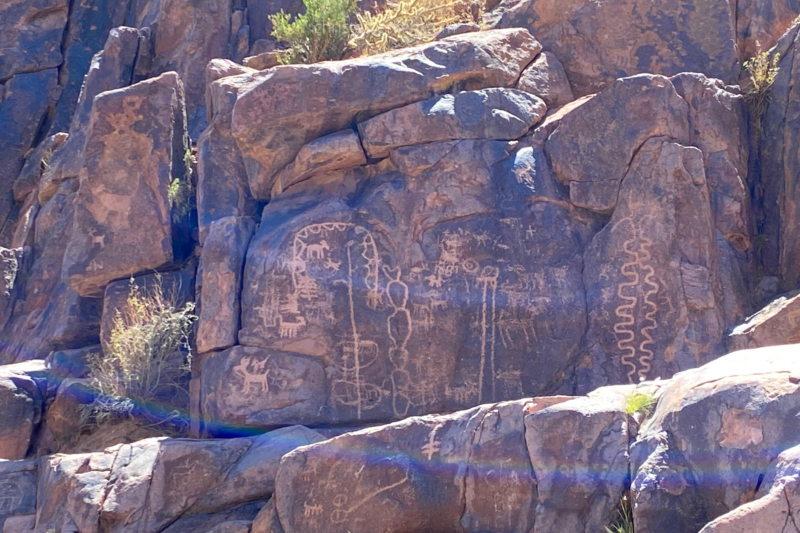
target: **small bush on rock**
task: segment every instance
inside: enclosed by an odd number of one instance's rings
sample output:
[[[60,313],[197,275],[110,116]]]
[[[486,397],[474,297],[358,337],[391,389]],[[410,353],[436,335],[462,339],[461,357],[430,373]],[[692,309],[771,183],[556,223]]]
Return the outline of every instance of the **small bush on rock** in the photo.
[[[480,18],[482,3],[465,0],[400,0],[388,2],[384,10],[375,14],[366,11],[356,14],[357,21],[353,28],[353,36],[350,41],[350,47],[360,55],[369,55],[429,42],[447,25],[462,22],[477,22]]]
[[[304,0],[306,13],[292,18],[283,11],[269,17],[273,27],[272,35],[279,40],[289,44],[290,48],[282,54],[280,59],[283,64],[312,63],[322,61],[342,59],[346,51],[350,33],[349,19],[355,11],[357,0]]]
[[[745,98],[751,112],[754,123],[754,127],[757,138],[761,136],[762,131],[761,120],[771,96],[771,89],[779,70],[778,64],[780,59],[780,54],[776,54],[770,58],[769,52],[765,51],[757,54],[743,64],[749,75],[745,88]]]
[[[188,339],[195,316],[193,303],[187,303],[182,309],[178,309],[176,293],[165,295],[159,277],[157,283],[145,293],[131,281],[126,308],[116,311],[110,336],[108,353],[92,357],[89,362],[90,374],[97,397],[91,407],[91,417],[99,424],[111,416],[141,416],[153,422],[162,423],[175,417],[176,413],[158,407],[165,400],[186,394],[182,382],[190,370],[191,351]]]
[[[626,403],[625,410],[627,414],[632,415],[640,411],[645,413],[646,415],[650,413],[655,402],[654,396],[643,392],[635,392],[626,398]]]
[[[626,493],[620,500],[617,510],[617,515],[611,526],[605,528],[605,533],[635,533],[630,498],[630,494]]]

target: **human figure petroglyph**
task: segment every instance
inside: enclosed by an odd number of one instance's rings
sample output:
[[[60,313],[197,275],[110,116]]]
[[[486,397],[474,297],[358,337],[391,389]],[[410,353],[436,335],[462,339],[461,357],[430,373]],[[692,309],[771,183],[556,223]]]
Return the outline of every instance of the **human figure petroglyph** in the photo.
[[[105,247],[105,239],[106,235],[98,235],[96,228],[92,228],[89,232],[89,236],[91,237],[91,244],[93,248],[97,244],[101,249]]]
[[[408,390],[410,383],[410,377],[407,377],[406,367],[409,361],[408,345],[413,329],[412,317],[408,309],[409,288],[407,284],[401,280],[402,271],[399,267],[392,269],[384,264],[383,271],[388,280],[386,287],[386,293],[392,312],[387,319],[387,332],[392,345],[389,352],[389,358],[395,368],[391,375],[393,409],[396,416],[403,417],[407,414],[410,406],[410,400]]]
[[[87,271],[92,272],[96,272],[102,270],[104,267],[103,262],[92,259],[86,269]]]
[[[660,288],[653,266],[649,262],[653,258],[649,249],[653,242],[648,238],[640,235],[632,219],[627,218],[620,221],[620,226],[625,223],[630,224],[631,236],[622,244],[623,251],[629,258],[620,268],[621,275],[628,280],[618,283],[617,296],[624,302],[616,307],[615,314],[618,320],[614,325],[613,330],[617,338],[617,346],[621,353],[621,362],[628,369],[626,374],[629,382],[634,384],[634,377],[638,377],[639,381],[647,380],[654,354],[650,346],[655,344],[652,333],[658,326],[656,315],[659,309],[653,300]],[[637,346],[635,328],[636,323],[635,310],[640,305],[645,309],[644,319],[639,326],[639,333],[644,339]]]
[[[251,385],[256,385],[262,393],[268,393],[269,389],[268,376],[271,371],[266,369],[271,356],[269,356],[262,362],[257,361],[256,357],[244,356],[238,364],[232,368],[233,374],[243,380],[243,385],[241,391],[243,393],[248,393]]]
[[[500,311],[497,322],[500,335],[504,348],[509,349],[524,349],[530,346],[532,340],[539,341],[535,328],[532,316],[525,316],[523,319],[513,315],[506,309]]]

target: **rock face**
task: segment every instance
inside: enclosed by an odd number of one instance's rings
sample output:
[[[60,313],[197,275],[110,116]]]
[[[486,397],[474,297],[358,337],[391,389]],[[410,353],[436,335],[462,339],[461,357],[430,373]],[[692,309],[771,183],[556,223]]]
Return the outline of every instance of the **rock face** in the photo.
[[[45,365],[41,360],[0,367],[0,403],[3,415],[0,421],[0,459],[12,460],[24,459],[32,442],[35,430],[40,421],[43,414],[46,383],[44,373]]]
[[[268,199],[277,173],[294,159],[303,145],[325,134],[342,130],[355,119],[362,119],[428,97],[432,91],[443,91],[457,84],[465,84],[467,89],[479,89],[485,87],[509,87],[514,85],[520,73],[539,53],[541,46],[525,30],[505,30],[459,35],[415,48],[354,60],[307,66],[286,66],[258,73],[240,82],[248,87],[240,94],[233,109],[232,132],[243,155],[251,191],[256,198]],[[263,116],[271,116],[269,121],[259,120]]]
[[[128,88],[108,92],[94,99],[91,123],[86,143],[85,166],[81,173],[72,235],[65,254],[62,278],[77,292],[85,296],[96,295],[109,281],[163,266],[173,260],[172,223],[169,190],[174,179],[185,179],[184,157],[187,150],[182,85],[175,73],[167,73],[157,78],[139,83]],[[126,160],[119,160],[118,153],[128,153]]]
[[[4,80],[21,73],[40,71],[58,66],[62,63],[61,44],[63,32],[67,22],[68,6],[67,0],[37,0],[33,2],[22,0],[10,0],[0,5],[0,26],[3,30],[4,36],[3,43],[0,47],[0,79]]]
[[[21,533],[33,530],[35,519],[37,496],[37,482],[36,463],[31,461],[0,462],[0,486],[3,496],[0,507],[0,525],[4,532],[15,533]]]
[[[554,54],[544,51],[537,58],[522,74],[517,84],[517,88],[535,95],[541,98],[549,108],[557,108],[574,100],[574,96],[562,64]]]
[[[775,300],[732,331],[729,338],[729,345],[736,350],[800,343],[800,292],[792,292]]]
[[[638,531],[655,532],[668,530],[679,532],[698,531],[708,522],[753,499],[756,488],[762,484],[762,478],[777,455],[800,440],[800,421],[796,416],[800,400],[800,353],[795,345],[737,352],[697,369],[685,372],[674,378],[662,389],[654,414],[642,427],[638,439],[632,446],[633,491],[635,495],[634,520]]]

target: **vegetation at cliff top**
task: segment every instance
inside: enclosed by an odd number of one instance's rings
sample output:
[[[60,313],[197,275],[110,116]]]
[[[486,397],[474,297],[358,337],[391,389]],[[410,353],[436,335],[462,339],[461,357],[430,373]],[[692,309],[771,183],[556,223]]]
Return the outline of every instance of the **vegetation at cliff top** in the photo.
[[[750,109],[757,138],[761,136],[762,130],[761,119],[765,112],[770,99],[772,86],[779,71],[780,54],[774,54],[771,58],[768,50],[757,54],[752,58],[744,62],[743,66],[749,74],[748,79],[744,87],[746,101]]]
[[[90,374],[97,397],[91,408],[91,414],[98,423],[112,415],[123,416],[144,413],[144,417],[160,423],[169,419],[174,415],[158,415],[159,409],[152,409],[164,398],[183,393],[181,381],[190,371],[191,351],[188,339],[194,321],[197,317],[193,315],[194,303],[188,303],[181,309],[177,308],[177,291],[165,295],[159,276],[156,284],[144,290],[131,281],[126,306],[121,310],[117,310],[110,335],[108,353],[94,356],[89,360]]]
[[[347,56],[369,55],[429,42],[446,26],[455,23],[477,22],[480,18],[483,3],[470,0],[390,0],[382,11],[375,13],[366,10],[356,11],[356,0],[304,0],[306,13],[292,18],[283,11],[270,17],[273,27],[273,36],[291,46],[279,58],[283,64],[308,63],[341,59]]]

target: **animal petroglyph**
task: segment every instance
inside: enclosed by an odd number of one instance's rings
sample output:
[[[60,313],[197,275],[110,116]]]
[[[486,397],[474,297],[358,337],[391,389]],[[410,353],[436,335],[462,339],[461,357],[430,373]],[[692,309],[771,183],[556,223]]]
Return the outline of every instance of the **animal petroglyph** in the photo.
[[[641,381],[647,378],[654,355],[651,346],[655,344],[652,332],[659,326],[656,317],[658,309],[653,299],[658,293],[660,286],[653,267],[649,262],[652,258],[649,248],[654,244],[649,238],[639,235],[635,225],[630,219],[624,219],[620,223],[627,222],[631,228],[631,235],[623,244],[623,251],[629,258],[620,268],[621,275],[628,280],[618,283],[617,295],[623,302],[615,310],[615,314],[618,319],[613,328],[617,341],[617,346],[621,353],[621,362],[627,369],[627,379],[633,384],[635,376]],[[644,310],[644,316],[638,328],[639,336],[644,339],[636,345],[636,319],[635,312],[638,306]]]
[[[297,317],[295,320],[289,321],[285,320],[283,316],[279,314],[279,336],[283,338],[295,338],[302,327],[306,326],[307,324],[305,317],[301,316]]]
[[[255,357],[243,357],[237,366],[232,367],[233,374],[243,381],[241,392],[245,394],[249,392],[251,385],[256,385],[260,392],[269,393],[269,387],[268,378],[270,370],[266,369],[270,359],[270,355],[262,362],[258,362]]]
[[[323,510],[323,506],[319,504],[313,505],[309,505],[305,502],[303,505],[304,510],[303,513],[304,517],[316,517],[321,515]]]
[[[92,228],[89,233],[91,240],[92,246],[98,244],[101,249],[105,247],[105,239],[106,235],[98,235],[95,228]]]

